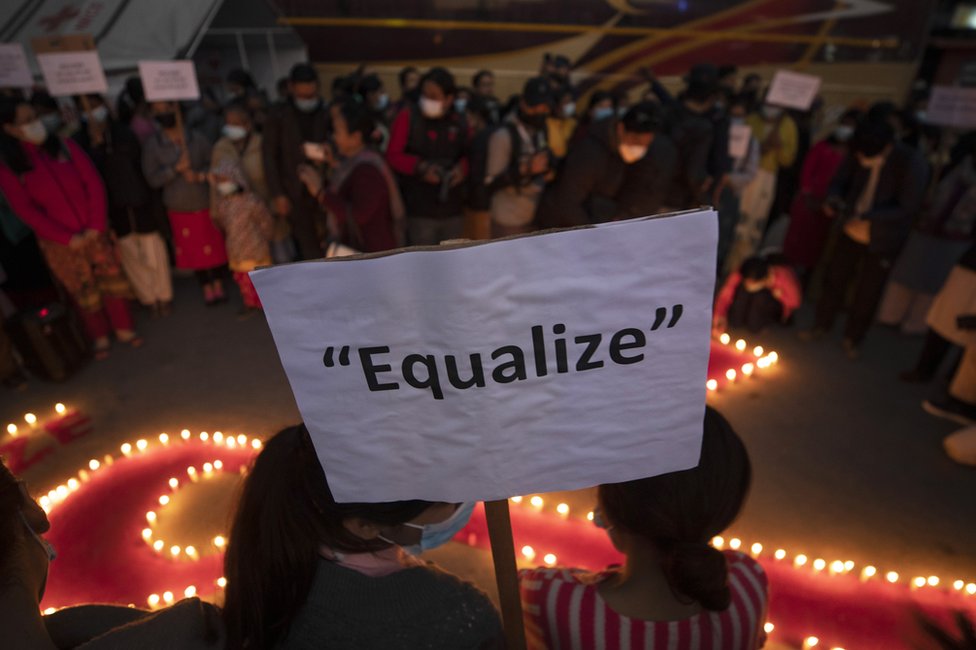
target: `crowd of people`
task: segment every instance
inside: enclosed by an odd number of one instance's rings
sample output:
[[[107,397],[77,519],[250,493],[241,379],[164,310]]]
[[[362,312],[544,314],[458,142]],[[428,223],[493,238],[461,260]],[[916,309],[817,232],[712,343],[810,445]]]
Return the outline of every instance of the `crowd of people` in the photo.
[[[336,503],[306,427],[301,425],[284,429],[269,440],[248,470],[235,512],[224,559],[224,600],[216,605],[192,598],[155,612],[123,606],[78,605],[42,617],[40,610],[48,570],[57,553],[43,538],[50,523],[23,484],[0,463],[0,562],[8,579],[0,586],[7,647],[40,650],[46,648],[124,648],[241,649],[245,648],[472,649],[505,648],[506,641],[498,611],[484,591],[424,560],[423,553],[449,542],[468,522],[475,504],[408,501],[385,503]],[[757,648],[763,645],[768,580],[758,562],[745,553],[716,550],[709,541],[733,522],[743,505],[752,479],[749,458],[741,439],[719,413],[709,408],[702,416],[702,458],[697,468],[634,481],[599,486],[594,522],[626,558],[625,565],[594,574],[566,567],[522,570],[520,580],[528,648],[625,648],[623,638],[688,650],[698,647],[696,639],[711,639],[714,648]],[[606,602],[606,612],[593,601]]]

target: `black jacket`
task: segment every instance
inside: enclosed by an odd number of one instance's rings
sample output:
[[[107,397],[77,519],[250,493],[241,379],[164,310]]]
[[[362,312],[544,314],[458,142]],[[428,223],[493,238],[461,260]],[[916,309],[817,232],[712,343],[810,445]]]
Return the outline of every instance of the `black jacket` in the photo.
[[[722,163],[713,150],[716,126],[710,116],[696,113],[681,105],[676,105],[672,108],[668,121],[668,133],[677,148],[677,157],[673,180],[666,205],[674,209],[685,209],[697,206],[702,200],[702,188],[705,182],[713,173],[721,175]],[[727,137],[723,146],[727,147]]]
[[[262,135],[262,155],[267,182],[271,197],[286,196],[294,203],[307,195],[297,172],[298,165],[308,162],[305,156],[303,146],[305,142],[324,143],[328,137],[328,113],[323,101],[315,111],[304,113],[298,109],[290,101],[275,106],[265,120]]]
[[[872,208],[862,215],[871,222],[870,251],[891,260],[898,255],[910,232],[914,221],[922,206],[929,176],[928,164],[922,154],[917,149],[897,143],[888,156],[880,175]],[[848,209],[854,208],[870,176],[870,170],[861,166],[853,155],[848,155],[841,165],[831,184],[829,196],[839,198]]]
[[[616,198],[623,184],[627,165],[619,155],[616,131],[617,119],[605,119],[592,124],[587,135],[571,146],[563,165],[560,176],[544,195],[539,208],[537,219],[543,227],[569,227],[604,222],[613,219],[617,213]]]
[[[105,184],[108,203],[108,218],[111,229],[120,237],[135,233],[151,233],[165,228],[166,216],[160,193],[149,186],[142,172],[142,149],[137,137],[129,127],[119,122],[110,120],[103,143],[96,147],[92,147],[89,131],[85,122],[72,138],[87,152],[99,171]]]

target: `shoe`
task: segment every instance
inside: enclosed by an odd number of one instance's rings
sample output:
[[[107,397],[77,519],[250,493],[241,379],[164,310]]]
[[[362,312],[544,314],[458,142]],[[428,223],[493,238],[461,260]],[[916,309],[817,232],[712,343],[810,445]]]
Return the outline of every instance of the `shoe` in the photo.
[[[801,330],[797,335],[799,339],[804,342],[810,342],[820,340],[825,336],[826,332],[823,328],[816,327],[808,330]]]
[[[976,424],[976,408],[949,396],[941,400],[933,399],[927,399],[922,402],[922,408],[929,414],[949,420],[965,426]]]
[[[116,337],[119,342],[128,345],[133,348],[139,348],[144,344],[144,340],[135,332],[131,330],[118,330],[116,333]]]
[[[215,303],[216,302],[222,303],[227,301],[227,297],[224,291],[223,285],[220,280],[216,280],[213,284],[213,289]]]
[[[163,302],[157,303],[159,311],[161,316],[168,316],[172,314],[172,301],[167,301]]]
[[[843,348],[845,353],[849,359],[853,361],[858,359],[860,355],[860,351],[858,346],[853,340],[845,338],[842,343]]]
[[[94,353],[94,359],[97,361],[103,361],[110,357],[110,351],[111,343],[107,336],[96,340],[93,347]]]
[[[203,287],[203,292],[205,304],[208,306],[213,306],[216,302],[216,298],[214,290],[212,286],[209,284]]]

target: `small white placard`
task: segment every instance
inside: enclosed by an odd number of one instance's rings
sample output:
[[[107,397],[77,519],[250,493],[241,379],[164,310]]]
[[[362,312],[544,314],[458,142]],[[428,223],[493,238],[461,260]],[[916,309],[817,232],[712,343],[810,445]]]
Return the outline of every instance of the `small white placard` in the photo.
[[[199,99],[200,94],[194,64],[192,60],[179,60],[177,61],[140,61],[138,65],[147,101],[178,101]]]
[[[934,86],[926,110],[926,121],[933,124],[962,129],[969,129],[976,128],[976,88],[947,86]]]
[[[752,127],[746,124],[731,124],[729,132],[729,156],[735,159],[740,159],[745,157],[748,153],[749,148],[752,136]]]
[[[26,88],[33,86],[33,78],[23,46],[19,43],[2,43],[0,47],[0,88]]]
[[[772,105],[804,111],[809,109],[818,93],[822,82],[821,78],[813,75],[798,73],[786,70],[778,70],[774,76],[766,97],[765,102]]]
[[[64,96],[88,94],[102,94],[107,92],[108,87],[97,50],[83,50],[85,51],[53,52],[36,54],[49,94],[56,96]]]

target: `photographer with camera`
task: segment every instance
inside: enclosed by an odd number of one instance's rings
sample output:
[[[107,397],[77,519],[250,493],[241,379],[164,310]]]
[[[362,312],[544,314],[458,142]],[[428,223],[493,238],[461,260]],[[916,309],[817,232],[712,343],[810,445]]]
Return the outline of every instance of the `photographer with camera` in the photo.
[[[464,116],[454,110],[454,101],[457,90],[453,75],[444,68],[437,67],[430,70],[421,80],[421,93],[417,102],[409,104],[397,116],[392,126],[387,161],[398,176],[407,215],[408,243],[412,245],[436,245],[442,241],[461,237],[463,230],[462,210],[468,165],[466,156],[469,136]]]

